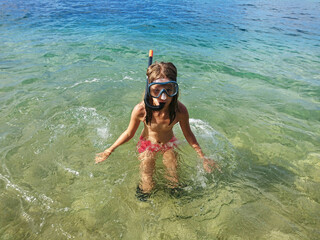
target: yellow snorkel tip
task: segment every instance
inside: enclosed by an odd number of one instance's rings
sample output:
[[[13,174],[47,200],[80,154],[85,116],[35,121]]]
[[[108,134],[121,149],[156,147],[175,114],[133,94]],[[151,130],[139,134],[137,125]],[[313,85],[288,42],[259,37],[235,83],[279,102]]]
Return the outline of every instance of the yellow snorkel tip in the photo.
[[[149,57],[153,57],[153,50],[149,50]]]
[[[149,67],[152,63],[153,55],[153,50],[149,50],[149,58],[148,65]]]

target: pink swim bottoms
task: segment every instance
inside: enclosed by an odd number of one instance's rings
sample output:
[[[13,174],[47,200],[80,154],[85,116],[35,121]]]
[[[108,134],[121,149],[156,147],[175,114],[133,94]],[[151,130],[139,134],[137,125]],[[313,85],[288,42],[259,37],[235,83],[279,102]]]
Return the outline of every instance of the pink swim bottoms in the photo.
[[[170,141],[164,144],[155,144],[151,143],[151,141],[145,139],[144,137],[140,136],[140,138],[138,144],[137,143],[138,152],[141,153],[147,150],[148,150],[152,152],[157,152],[161,151],[164,152],[175,147],[177,147],[178,141],[176,137],[174,135]]]

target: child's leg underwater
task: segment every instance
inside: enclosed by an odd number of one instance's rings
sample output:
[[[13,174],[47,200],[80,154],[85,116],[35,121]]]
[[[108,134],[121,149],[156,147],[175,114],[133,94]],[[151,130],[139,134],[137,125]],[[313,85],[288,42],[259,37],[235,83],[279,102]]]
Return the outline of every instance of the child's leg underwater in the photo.
[[[154,186],[153,175],[155,167],[155,158],[156,152],[146,151],[139,155],[140,163],[140,171],[141,179],[140,186],[141,190],[145,193],[150,193]]]
[[[177,169],[178,165],[177,160],[177,153],[172,149],[170,149],[163,153],[163,163],[166,169],[166,173],[165,177],[169,182],[169,187],[174,188],[176,188],[178,185],[178,178]]]

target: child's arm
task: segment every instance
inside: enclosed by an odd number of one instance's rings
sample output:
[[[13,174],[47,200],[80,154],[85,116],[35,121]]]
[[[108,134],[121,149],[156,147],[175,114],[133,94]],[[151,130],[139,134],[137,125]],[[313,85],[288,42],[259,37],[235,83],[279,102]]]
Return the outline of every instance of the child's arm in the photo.
[[[213,168],[217,168],[220,172],[221,171],[217,163],[213,160],[206,157],[205,156],[199,144],[190,127],[189,120],[189,115],[187,109],[184,105],[180,103],[179,105],[180,113],[180,118],[179,120],[180,126],[185,137],[188,142],[194,149],[197,153],[200,158],[203,159],[203,166],[206,171],[210,173],[210,171],[211,173]]]
[[[135,134],[136,130],[137,130],[144,114],[144,110],[139,103],[133,110],[131,116],[130,122],[127,129],[122,133],[112,146],[107,149],[103,152],[97,154],[95,160],[96,163],[99,163],[107,159],[116,148],[125,143],[129,141]]]

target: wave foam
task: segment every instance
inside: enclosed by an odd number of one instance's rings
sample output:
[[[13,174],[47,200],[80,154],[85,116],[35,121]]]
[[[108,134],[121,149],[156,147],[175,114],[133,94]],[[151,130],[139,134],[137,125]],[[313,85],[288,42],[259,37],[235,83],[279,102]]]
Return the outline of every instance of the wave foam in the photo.
[[[228,169],[229,168],[236,164],[235,161],[235,150],[233,146],[222,134],[217,131],[208,123],[200,119],[195,119],[191,118],[189,119],[191,129],[201,144],[200,144],[207,157],[217,160],[221,168],[228,165]],[[204,182],[202,178],[201,182],[205,185],[205,180]],[[200,176],[196,176],[197,179],[200,179]]]
[[[190,126],[192,130],[196,135],[201,137],[204,138],[208,138],[212,140],[214,142],[216,142],[215,137],[216,136],[218,135],[221,136],[218,132],[211,127],[208,123],[203,121],[199,119],[196,119],[190,118],[189,123],[190,121]]]
[[[61,136],[69,134],[73,135],[72,132],[77,132],[77,136],[80,133],[92,140],[94,144],[100,145],[108,139],[111,135],[109,131],[109,120],[105,117],[98,114],[96,109],[91,107],[86,107],[82,106],[77,108],[72,108],[66,111],[55,114],[49,121],[49,128],[51,132],[50,142],[54,141]]]
[[[88,84],[93,83],[95,83],[100,81],[99,79],[95,78],[91,80],[87,80],[74,83],[72,86],[68,87],[64,87],[62,88],[63,90],[70,89],[71,89],[80,85],[90,83]],[[60,85],[59,87],[55,88],[57,89],[61,89]]]

